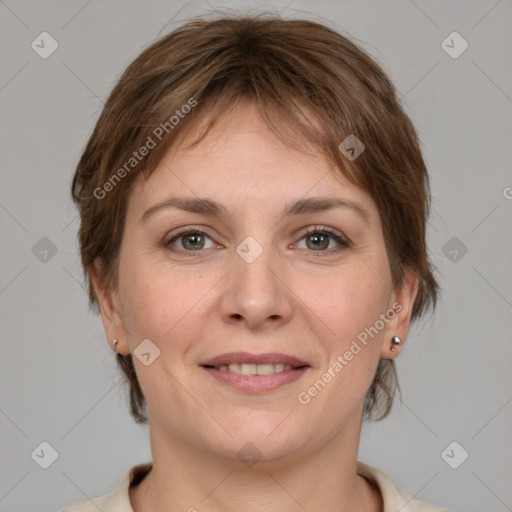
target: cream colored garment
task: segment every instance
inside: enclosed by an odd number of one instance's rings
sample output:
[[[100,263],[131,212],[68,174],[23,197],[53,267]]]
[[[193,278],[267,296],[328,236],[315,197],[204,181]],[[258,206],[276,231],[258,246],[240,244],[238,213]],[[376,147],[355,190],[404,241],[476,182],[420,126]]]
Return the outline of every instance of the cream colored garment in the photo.
[[[357,461],[357,473],[379,487],[383,498],[384,508],[383,512],[451,512],[446,509],[414,499],[410,495],[398,491],[388,477],[381,471],[359,461]],[[112,492],[105,496],[90,500],[84,501],[64,510],[63,512],[99,512],[133,512],[129,497],[128,489],[133,480],[141,481],[152,467],[152,462],[132,466]]]

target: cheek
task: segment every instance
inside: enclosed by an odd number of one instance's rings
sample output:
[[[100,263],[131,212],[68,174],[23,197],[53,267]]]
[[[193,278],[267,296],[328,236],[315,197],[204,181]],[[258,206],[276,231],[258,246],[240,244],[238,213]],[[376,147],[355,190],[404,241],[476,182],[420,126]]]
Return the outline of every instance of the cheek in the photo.
[[[328,338],[334,346],[341,343],[341,347],[367,328],[375,324],[381,314],[385,312],[390,289],[390,284],[388,274],[377,266],[365,265],[353,265],[344,269],[319,283],[310,283],[308,288],[310,293],[307,301],[318,315],[324,322],[329,334]]]
[[[215,280],[209,285],[209,280],[200,275],[174,269],[157,267],[141,257],[133,260],[124,267],[124,272],[120,271],[120,291],[124,321],[132,341],[135,345],[142,339],[149,338],[162,350],[177,350],[186,345],[198,323],[198,318],[205,314],[203,310],[205,302],[202,300],[208,288],[214,285]],[[166,342],[172,339],[172,343]]]
[[[380,356],[380,349],[384,332],[380,318],[386,312],[390,286],[390,277],[386,269],[379,265],[363,264],[348,267],[337,273],[322,287],[313,287],[315,298],[312,307],[325,326],[323,342],[327,360],[321,369],[321,382],[311,383],[316,388],[312,390],[312,394],[321,389],[323,397],[317,403],[319,407],[322,403],[338,403],[353,406],[362,399],[373,378]]]
[[[330,418],[334,415],[341,422],[344,418],[342,411],[355,410],[361,403],[373,379],[380,357],[380,349],[383,332],[369,330],[379,321],[380,315],[386,311],[386,288],[381,281],[376,280],[376,275],[367,273],[366,276],[353,274],[330,282],[328,288],[317,294],[314,313],[321,318],[326,328],[320,328],[325,335],[319,336],[325,356],[320,368],[309,379],[298,398],[301,404],[308,403],[312,411]]]

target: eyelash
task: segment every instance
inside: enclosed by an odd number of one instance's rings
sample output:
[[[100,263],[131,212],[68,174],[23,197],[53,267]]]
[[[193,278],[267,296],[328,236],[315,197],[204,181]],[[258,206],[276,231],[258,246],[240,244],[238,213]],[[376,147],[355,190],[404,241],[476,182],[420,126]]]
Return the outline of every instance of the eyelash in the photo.
[[[322,226],[314,226],[305,232],[300,239],[301,240],[309,236],[316,234],[326,235],[339,243],[341,247],[328,250],[322,250],[318,251],[310,250],[312,252],[321,254],[321,257],[336,254],[352,246],[351,242],[330,229]],[[189,257],[196,257],[205,250],[200,249],[196,250],[170,249],[172,244],[179,239],[188,235],[195,234],[203,235],[211,239],[207,233],[199,229],[187,229],[177,233],[167,241],[164,242],[165,247],[172,252],[178,252],[185,253]]]

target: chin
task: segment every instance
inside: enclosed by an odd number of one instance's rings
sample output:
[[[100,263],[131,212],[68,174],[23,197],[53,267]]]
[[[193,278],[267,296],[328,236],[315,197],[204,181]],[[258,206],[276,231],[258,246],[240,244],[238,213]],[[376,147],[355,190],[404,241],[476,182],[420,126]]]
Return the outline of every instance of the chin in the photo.
[[[227,423],[229,432],[234,436],[222,435],[222,439],[204,439],[212,451],[233,461],[233,456],[236,462],[251,467],[256,463],[275,462],[287,458],[303,447],[307,436],[304,435],[307,428],[300,428],[289,416],[291,409],[286,412],[277,413],[261,413],[245,414]]]

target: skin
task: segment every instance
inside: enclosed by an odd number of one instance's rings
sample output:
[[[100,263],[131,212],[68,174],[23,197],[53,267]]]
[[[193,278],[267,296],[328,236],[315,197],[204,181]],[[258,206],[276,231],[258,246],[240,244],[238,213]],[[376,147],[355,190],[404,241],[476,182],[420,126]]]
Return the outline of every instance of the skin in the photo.
[[[418,281],[409,271],[401,288],[394,291],[378,211],[370,196],[333,171],[324,157],[312,150],[308,154],[286,146],[272,133],[251,104],[243,104],[194,147],[186,150],[187,132],[172,146],[147,181],[139,174],[130,193],[120,254],[118,286],[109,291],[99,278],[100,261],[93,267],[93,283],[99,299],[107,341],[118,339],[117,350],[123,354],[133,353],[143,339],[150,339],[161,353],[148,367],[134,357],[136,371],[147,402],[154,470],[138,485],[129,490],[134,511],[159,510],[286,511],[305,509],[312,511],[382,511],[382,496],[355,472],[364,400],[380,358],[395,358],[401,351],[391,352],[391,336],[406,340]],[[234,350],[253,353],[278,352],[295,356],[311,365],[300,379],[267,393],[247,394],[219,382],[198,365],[208,359]],[[359,333],[376,322],[397,301],[403,307],[306,406],[297,399],[347,351]],[[306,196],[342,197],[359,203],[369,215],[369,224],[348,208],[340,208],[281,219],[283,206]],[[168,207],[141,221],[142,214],[150,207],[172,195],[215,199],[231,213],[223,219]],[[331,229],[352,241],[347,249],[330,237],[323,245],[305,231],[317,225]],[[248,264],[235,250],[248,235],[254,238],[264,250],[256,260]],[[180,227],[205,230],[207,236],[200,240],[200,249],[191,249],[190,238],[177,238],[168,248],[165,244]],[[262,458],[250,468],[236,454],[249,441],[258,448]]]

